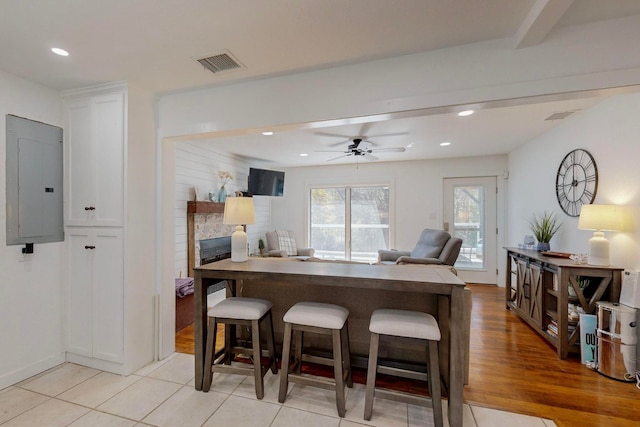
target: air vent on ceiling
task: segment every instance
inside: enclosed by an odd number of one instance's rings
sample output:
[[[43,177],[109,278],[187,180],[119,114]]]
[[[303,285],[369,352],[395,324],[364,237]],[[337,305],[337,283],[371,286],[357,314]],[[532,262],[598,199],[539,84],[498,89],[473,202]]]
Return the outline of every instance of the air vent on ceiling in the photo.
[[[545,121],[549,121],[560,120],[564,119],[572,114],[576,112],[576,110],[572,110],[574,111],[570,111],[558,112],[554,113],[545,119]]]
[[[216,54],[211,56],[199,59],[197,61],[206,68],[212,72],[216,73],[238,69],[244,68],[239,62],[228,53],[224,53]]]

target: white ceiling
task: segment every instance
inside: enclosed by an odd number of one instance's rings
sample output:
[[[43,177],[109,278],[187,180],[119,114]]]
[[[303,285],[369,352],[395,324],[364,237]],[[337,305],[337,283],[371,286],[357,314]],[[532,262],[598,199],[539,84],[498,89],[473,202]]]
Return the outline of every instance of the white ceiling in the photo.
[[[514,48],[538,43],[557,28],[640,14],[640,1],[634,0],[446,0],[158,0],[65,0],[3,0],[1,4],[2,22],[0,26],[0,69],[60,90],[70,89],[119,80],[135,81],[159,95],[167,93],[293,73],[501,38],[512,38]],[[398,160],[506,153],[557,123],[543,120],[554,112],[582,110],[590,107],[597,99],[576,100],[484,109],[469,117],[460,118],[452,114],[424,115],[375,122],[365,125],[353,125],[324,128],[320,132],[348,136],[366,136],[381,147],[412,146],[404,153],[380,153],[380,160]],[[315,153],[344,139],[318,135],[319,130],[299,129],[270,136],[278,144],[264,144],[264,137],[237,136],[216,141],[234,153],[257,158],[281,166],[322,163],[340,153]],[[201,66],[195,59],[227,51],[243,65],[243,69],[213,74]],[[68,58],[59,57],[49,53],[51,47],[61,47],[71,52]],[[407,133],[399,136],[374,137],[390,133]],[[451,147],[439,147],[442,141],[452,141]],[[307,158],[298,157],[302,151],[309,154]],[[353,161],[353,157],[335,161]]]

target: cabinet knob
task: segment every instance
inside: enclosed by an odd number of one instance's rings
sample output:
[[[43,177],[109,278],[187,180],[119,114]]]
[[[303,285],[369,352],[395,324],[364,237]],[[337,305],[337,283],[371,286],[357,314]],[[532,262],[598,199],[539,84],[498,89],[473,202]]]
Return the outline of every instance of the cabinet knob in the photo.
[[[91,250],[95,249],[95,246],[91,245],[85,245],[85,249],[91,249]]]

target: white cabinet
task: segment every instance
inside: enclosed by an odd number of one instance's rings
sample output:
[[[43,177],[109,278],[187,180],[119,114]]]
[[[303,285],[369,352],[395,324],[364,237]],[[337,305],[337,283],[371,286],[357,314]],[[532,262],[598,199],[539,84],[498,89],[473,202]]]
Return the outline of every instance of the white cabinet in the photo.
[[[69,278],[68,287],[69,296],[67,349],[78,355],[119,363],[123,363],[124,338],[123,320],[124,308],[123,279],[124,275],[123,260],[123,245],[122,230],[118,228],[78,228],[74,227],[67,230],[68,248],[69,252],[68,263]]]
[[[65,202],[66,268],[65,305],[66,359],[71,362],[119,374],[128,375],[153,360],[156,321],[154,272],[155,212],[155,133],[152,95],[128,83],[114,83],[64,93],[65,107]]]
[[[67,105],[66,131],[67,135],[68,171],[69,192],[67,210],[67,224],[73,226],[123,226],[124,180],[125,117],[125,93],[120,91],[115,93],[96,96],[89,96],[71,100]]]

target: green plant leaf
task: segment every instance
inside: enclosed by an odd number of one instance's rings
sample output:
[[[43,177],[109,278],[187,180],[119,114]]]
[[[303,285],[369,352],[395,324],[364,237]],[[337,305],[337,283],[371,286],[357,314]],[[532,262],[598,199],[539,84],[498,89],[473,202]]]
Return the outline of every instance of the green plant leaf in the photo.
[[[562,225],[557,219],[554,212],[548,214],[546,211],[540,216],[533,214],[532,219],[529,220],[529,225],[530,229],[539,243],[549,243],[552,238]]]

